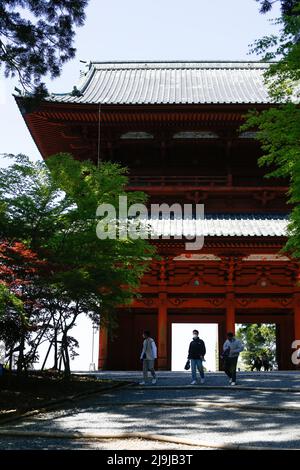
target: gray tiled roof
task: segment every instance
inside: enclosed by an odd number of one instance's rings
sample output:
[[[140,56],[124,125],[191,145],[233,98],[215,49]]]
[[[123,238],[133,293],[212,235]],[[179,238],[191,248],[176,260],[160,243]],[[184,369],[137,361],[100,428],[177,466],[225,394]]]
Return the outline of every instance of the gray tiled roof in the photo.
[[[287,235],[288,216],[274,215],[242,215],[228,214],[224,215],[205,216],[204,220],[197,219],[184,220],[180,217],[172,219],[168,216],[160,218],[153,218],[148,221],[148,225],[150,229],[154,234],[162,236],[204,236],[221,237],[225,236],[230,237],[239,236],[244,237],[248,236],[267,237],[273,236],[282,237]]]
[[[264,83],[263,73],[267,70],[268,64],[256,62],[158,62],[99,63],[95,62],[90,64],[88,72],[84,74],[78,89],[80,96],[74,96],[70,93],[51,95],[50,101],[73,103],[136,104],[219,104],[231,103],[242,104],[267,103],[271,101]]]

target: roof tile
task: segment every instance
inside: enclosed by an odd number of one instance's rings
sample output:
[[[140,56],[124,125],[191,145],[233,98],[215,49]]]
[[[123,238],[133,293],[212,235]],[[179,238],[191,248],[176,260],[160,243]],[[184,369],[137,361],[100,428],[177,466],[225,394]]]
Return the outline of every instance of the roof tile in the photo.
[[[178,236],[210,236],[215,237],[234,236],[238,236],[242,237],[247,236],[254,237],[261,236],[265,237],[274,236],[282,237],[287,235],[288,217],[279,215],[251,215],[227,214],[226,216],[220,215],[206,216],[204,220],[200,219],[185,220],[181,218],[177,218],[173,219],[168,216],[164,216],[158,219],[151,219],[145,222],[156,236],[164,236],[164,237],[177,235]]]
[[[70,93],[62,94],[52,94],[49,100],[68,103],[113,104],[237,104],[270,103],[271,99],[268,94],[263,75],[269,64],[256,62],[167,62],[163,63],[157,62],[140,63],[136,62],[124,63],[90,63],[89,70],[78,89],[82,96],[74,96]]]

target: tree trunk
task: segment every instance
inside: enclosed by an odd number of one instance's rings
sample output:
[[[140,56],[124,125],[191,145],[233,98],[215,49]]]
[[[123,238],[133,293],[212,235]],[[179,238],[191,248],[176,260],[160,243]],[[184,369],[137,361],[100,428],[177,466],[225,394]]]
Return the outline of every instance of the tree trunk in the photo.
[[[22,331],[21,336],[19,347],[19,352],[17,364],[17,374],[19,377],[22,373],[23,368],[24,364],[24,358],[25,340],[25,333],[26,332]]]
[[[78,316],[78,310],[74,315],[72,320],[68,326],[67,327],[65,322],[65,327],[63,331],[62,341],[62,345],[61,348],[64,354],[64,363],[65,367],[64,374],[65,379],[69,379],[71,375],[70,362],[69,350],[68,343],[68,331],[72,329]],[[78,302],[77,304],[77,309],[78,307]]]
[[[65,379],[69,379],[71,375],[70,364],[70,360],[68,348],[67,334],[65,332],[62,339],[62,348],[64,359],[64,377]]]
[[[49,326],[51,319],[47,322],[47,323],[45,327],[44,327],[42,332],[38,335],[37,334],[36,342],[30,353],[30,357],[32,358],[32,361],[34,361],[34,358],[39,346],[40,346],[42,340]],[[52,345],[52,340],[51,343]],[[42,369],[43,371],[43,366]]]
[[[11,373],[12,369],[13,355],[13,353],[14,347],[12,347],[10,348],[9,357],[9,370]]]
[[[57,328],[55,328],[54,339],[54,363],[53,368],[54,370],[58,370],[58,353],[57,336]]]
[[[62,365],[63,359],[63,355],[61,350],[61,353],[59,361],[58,371],[61,372]]]
[[[52,347],[52,341],[51,339],[49,347],[47,351],[47,353],[43,362],[41,369],[43,371],[47,361],[50,351]]]

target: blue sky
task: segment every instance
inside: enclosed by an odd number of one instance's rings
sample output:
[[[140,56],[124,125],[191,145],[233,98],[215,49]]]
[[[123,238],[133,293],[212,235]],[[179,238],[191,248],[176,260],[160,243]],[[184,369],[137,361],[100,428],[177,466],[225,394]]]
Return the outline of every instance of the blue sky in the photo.
[[[261,15],[258,11],[258,4],[253,0],[108,0],[91,0],[86,12],[87,18],[85,25],[77,30],[76,41],[77,54],[75,59],[65,65],[59,78],[54,81],[46,80],[49,90],[55,92],[67,92],[78,82],[80,66],[79,60],[95,60],[102,61],[127,60],[256,60],[255,56],[248,56],[248,45],[256,39],[275,30],[275,27],[269,21],[279,13],[276,9],[268,15]],[[1,79],[0,84],[0,100],[1,116],[0,139],[0,153],[25,153],[33,159],[41,158],[11,95],[18,82]]]

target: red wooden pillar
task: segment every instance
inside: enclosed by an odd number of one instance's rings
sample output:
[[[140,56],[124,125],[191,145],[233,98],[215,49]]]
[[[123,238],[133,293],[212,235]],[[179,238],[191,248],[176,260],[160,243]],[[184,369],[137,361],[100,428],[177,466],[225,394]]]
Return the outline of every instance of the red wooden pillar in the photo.
[[[300,292],[298,292],[294,294],[294,340],[296,340],[300,341]]]
[[[235,303],[234,286],[236,259],[230,256],[228,266],[228,279],[227,283],[226,304],[226,333],[231,332],[235,335]]]
[[[101,325],[99,335],[99,350],[98,369],[101,370],[105,370],[107,367],[108,347],[108,332],[106,327]]]
[[[167,369],[167,293],[159,293],[158,302],[158,339],[157,343],[158,351],[158,369],[163,370]]]
[[[235,297],[233,292],[228,292],[226,295],[226,334],[231,331],[234,335],[235,333]]]

